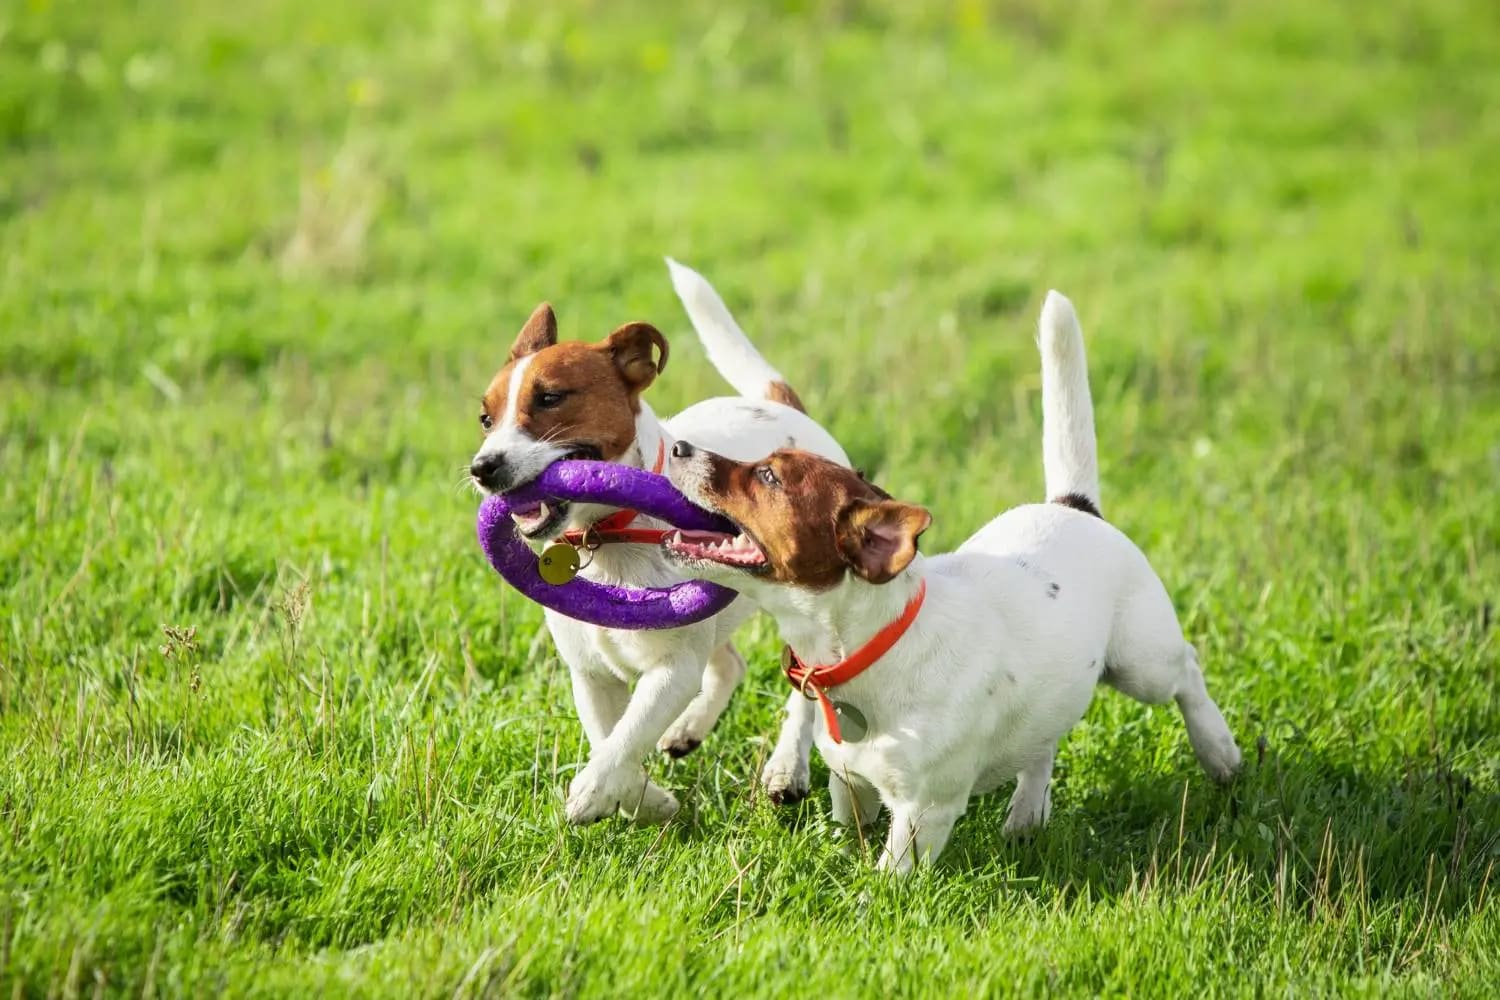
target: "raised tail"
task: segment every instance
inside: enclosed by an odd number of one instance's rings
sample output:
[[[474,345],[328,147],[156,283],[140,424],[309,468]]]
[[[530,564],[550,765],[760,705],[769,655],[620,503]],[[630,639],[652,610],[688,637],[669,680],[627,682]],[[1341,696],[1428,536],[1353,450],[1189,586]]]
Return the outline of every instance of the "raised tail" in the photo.
[[[1071,301],[1056,291],[1049,291],[1039,318],[1039,343],[1042,361],[1043,453],[1046,492],[1049,499],[1101,517],[1096,438],[1082,333]]]
[[[666,261],[673,285],[712,363],[724,379],[742,396],[779,402],[806,413],[800,399],[784,378],[757,350],[736,322],[718,294],[702,275],[668,257]]]

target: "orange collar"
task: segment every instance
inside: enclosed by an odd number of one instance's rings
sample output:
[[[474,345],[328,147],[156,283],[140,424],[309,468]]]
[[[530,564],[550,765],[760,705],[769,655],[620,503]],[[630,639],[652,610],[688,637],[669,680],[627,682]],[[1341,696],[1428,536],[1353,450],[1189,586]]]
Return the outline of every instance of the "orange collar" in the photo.
[[[622,509],[597,522],[587,529],[567,531],[563,535],[563,540],[575,547],[604,542],[633,542],[654,543],[659,542],[669,533],[662,529],[632,529],[628,527],[640,514],[632,509]],[[653,474],[660,474],[664,466],[665,454],[665,438],[659,438],[657,456],[652,470]]]
[[[783,665],[786,675],[793,685],[806,694],[809,687],[820,703],[830,736],[836,745],[843,742],[835,708],[825,689],[849,682],[884,656],[904,634],[916,619],[925,599],[926,582],[923,578],[916,593],[908,603],[900,617],[886,625],[867,642],[838,663],[811,667],[803,663],[788,645],[783,651]]]

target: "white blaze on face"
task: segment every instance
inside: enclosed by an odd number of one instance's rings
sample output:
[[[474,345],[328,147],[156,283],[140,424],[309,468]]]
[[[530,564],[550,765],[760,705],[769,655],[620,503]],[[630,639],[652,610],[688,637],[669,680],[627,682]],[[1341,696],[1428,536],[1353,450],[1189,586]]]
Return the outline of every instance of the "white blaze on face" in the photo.
[[[527,371],[535,360],[535,355],[530,355],[521,359],[512,372],[508,385],[506,410],[502,420],[502,429],[509,428],[515,429],[518,421],[519,403],[521,396],[521,387]]]
[[[520,358],[509,376],[505,411],[499,425],[486,436],[475,456],[475,461],[494,455],[502,455],[515,483],[525,483],[535,478],[550,464],[563,456],[565,450],[557,445],[538,441],[519,426],[519,413],[528,371],[535,359],[535,354]]]

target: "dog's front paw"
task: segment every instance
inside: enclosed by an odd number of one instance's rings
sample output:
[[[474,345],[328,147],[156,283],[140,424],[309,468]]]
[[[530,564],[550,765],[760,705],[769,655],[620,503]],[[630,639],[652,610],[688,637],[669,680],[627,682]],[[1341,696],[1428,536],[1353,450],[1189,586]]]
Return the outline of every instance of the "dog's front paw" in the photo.
[[[912,874],[916,867],[909,848],[898,855],[893,855],[889,847],[882,849],[880,856],[876,863],[877,871],[896,878],[904,878]]]
[[[668,791],[647,780],[639,802],[628,802],[621,810],[637,823],[644,824],[664,823],[672,818],[681,809],[678,800]]]
[[[641,768],[618,768],[608,771],[590,764],[580,771],[570,785],[565,810],[567,821],[574,825],[586,825],[613,815],[623,807],[633,807],[644,799],[647,780]]]
[[[761,775],[761,782],[772,802],[781,805],[795,804],[806,798],[810,792],[810,774],[808,764],[804,761],[786,761],[773,757],[765,766]]]

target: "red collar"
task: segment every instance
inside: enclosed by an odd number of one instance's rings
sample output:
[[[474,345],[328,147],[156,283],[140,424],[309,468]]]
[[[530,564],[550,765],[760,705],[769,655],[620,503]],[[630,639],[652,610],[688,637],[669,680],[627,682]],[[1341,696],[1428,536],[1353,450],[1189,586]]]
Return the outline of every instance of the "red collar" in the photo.
[[[628,527],[640,514],[632,509],[622,509],[597,522],[587,529],[567,531],[563,535],[563,540],[574,547],[606,542],[632,542],[653,543],[660,542],[669,532],[663,529],[632,529]],[[665,453],[665,438],[659,438],[658,451],[652,472],[659,475],[664,467]]]
[[[849,682],[884,656],[905,633],[915,620],[925,599],[926,582],[923,578],[917,591],[906,606],[900,617],[886,625],[867,642],[838,663],[810,667],[801,661],[789,646],[784,649],[783,664],[786,675],[793,685],[805,694],[810,687],[822,707],[829,734],[836,745],[843,742],[834,706],[825,689]]]

